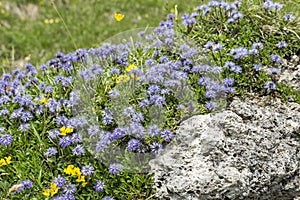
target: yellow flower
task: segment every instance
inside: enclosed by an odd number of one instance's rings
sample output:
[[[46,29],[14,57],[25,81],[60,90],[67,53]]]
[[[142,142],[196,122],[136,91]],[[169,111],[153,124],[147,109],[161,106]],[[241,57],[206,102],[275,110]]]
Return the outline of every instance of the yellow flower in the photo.
[[[71,175],[73,171],[74,167],[74,165],[68,165],[68,167],[64,169],[64,171],[67,175]]]
[[[7,156],[9,157],[5,157],[6,161],[6,163],[7,165],[11,163],[11,156]]]
[[[84,188],[87,184],[87,182],[83,182],[82,185]]]
[[[56,183],[51,183],[51,189],[56,189],[57,188]]]
[[[115,13],[114,16],[115,19],[117,19],[115,20],[119,22],[120,21],[124,18],[124,15],[119,13]]]
[[[62,126],[64,127],[60,128],[61,135],[65,136],[69,133],[72,133],[73,132],[73,128],[69,127]]]
[[[3,166],[7,165],[6,164],[6,161],[4,159],[0,159],[0,167]]]
[[[2,6],[2,2],[0,0],[0,8]]]
[[[45,98],[44,98],[40,100],[41,103],[48,104],[49,103],[49,99]]]
[[[3,159],[0,159],[0,168],[2,166],[9,165],[11,162],[11,156],[7,156],[9,157],[5,157],[5,159],[1,158]]]
[[[133,74],[131,74],[131,78],[135,78],[135,80],[140,80],[140,77]]]
[[[138,67],[133,64],[132,64],[130,65],[125,69],[127,73],[128,72],[132,70],[130,69],[136,69]]]
[[[75,167],[72,173],[72,176],[79,176],[77,177],[81,176],[80,168],[76,167]]]
[[[58,193],[58,189],[55,183],[51,183],[51,189],[50,190],[51,196],[56,195],[54,194]]]
[[[44,22],[45,24],[49,24],[49,19],[45,19]]]
[[[85,182],[85,176],[78,176],[77,180],[75,181],[80,182]]]
[[[117,83],[124,82],[128,82],[130,79],[131,78],[127,75],[121,75],[117,77],[116,82]]]
[[[49,196],[50,196],[51,191],[49,190],[51,189],[45,189],[43,193],[43,195],[48,197]]]

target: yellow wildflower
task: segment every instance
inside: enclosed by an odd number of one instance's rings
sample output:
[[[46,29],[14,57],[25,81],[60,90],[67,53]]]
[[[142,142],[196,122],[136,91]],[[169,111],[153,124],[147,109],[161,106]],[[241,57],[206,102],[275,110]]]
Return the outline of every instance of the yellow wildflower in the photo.
[[[49,196],[50,196],[51,191],[49,190],[51,189],[45,189],[43,193],[43,195],[48,197]]]
[[[62,126],[64,127],[60,128],[61,135],[65,136],[69,133],[72,133],[73,132],[73,128],[69,127]]]
[[[44,98],[40,100],[41,103],[48,104],[49,103],[49,99],[45,98]]]
[[[75,167],[72,173],[72,176],[81,176],[80,168],[76,167]]]
[[[2,6],[2,2],[0,0],[0,8]]]
[[[132,64],[130,65],[125,69],[127,73],[128,72],[132,70],[130,69],[136,69],[138,67],[133,64]]]
[[[71,175],[73,171],[74,167],[74,165],[68,165],[68,167],[64,169],[64,171],[67,175]]]
[[[11,156],[10,156],[0,159],[0,168],[2,166],[9,165],[11,162]]]
[[[58,193],[58,192],[59,189],[55,183],[51,183],[50,189],[45,189],[43,193],[44,196],[51,196],[49,195],[53,196]]]
[[[115,20],[119,22],[120,21],[124,18],[124,15],[119,13],[115,13],[114,16],[115,19],[117,19]]]
[[[45,24],[49,24],[49,19],[45,19],[44,22]]]
[[[131,78],[127,75],[119,75],[116,80],[116,83],[124,82],[128,82],[130,79]]]
[[[3,166],[7,165],[6,164],[6,161],[4,159],[0,159],[0,167]]]
[[[84,188],[87,184],[87,182],[83,182],[82,185]]]
[[[75,181],[80,182],[85,182],[85,176],[78,176],[77,180]]]
[[[9,157],[5,157],[6,161],[6,163],[7,165],[11,163],[11,156],[7,156]]]
[[[56,195],[54,194],[58,193],[58,189],[55,183],[51,183],[51,189],[50,190],[51,196]]]

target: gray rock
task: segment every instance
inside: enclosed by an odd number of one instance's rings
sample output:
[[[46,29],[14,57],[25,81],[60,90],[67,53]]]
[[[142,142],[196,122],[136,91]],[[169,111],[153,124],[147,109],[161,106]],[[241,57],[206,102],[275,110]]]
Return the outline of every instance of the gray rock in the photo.
[[[259,98],[250,94],[244,101],[235,97],[227,110],[214,114],[194,116],[182,122],[176,133],[175,139],[160,156],[150,161],[151,172],[155,173],[154,180],[158,199],[184,200],[229,199],[292,200],[300,196],[300,142],[295,138],[300,132],[300,105],[292,102],[282,103],[279,98],[271,100],[267,97]]]
[[[295,55],[293,56],[292,56],[290,61],[284,60],[283,66],[283,70],[280,76],[279,81],[280,82],[282,82],[291,86],[296,90],[300,91],[300,67],[299,56]]]

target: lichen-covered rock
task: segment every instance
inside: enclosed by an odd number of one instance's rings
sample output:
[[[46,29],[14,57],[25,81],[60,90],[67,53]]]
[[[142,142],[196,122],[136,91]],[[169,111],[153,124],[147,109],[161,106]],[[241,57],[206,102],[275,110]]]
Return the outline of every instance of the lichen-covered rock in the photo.
[[[292,200],[300,196],[300,142],[296,138],[300,131],[300,105],[292,102],[283,103],[277,98],[271,100],[267,97],[259,98],[251,95],[243,101],[236,97],[225,111],[213,114],[194,116],[183,122],[177,131],[174,142],[168,146],[160,156],[150,161],[151,171],[155,173],[155,184],[158,199],[184,200],[224,199],[239,199]]]
[[[285,59],[283,66],[283,70],[280,76],[279,81],[280,82],[282,82],[291,86],[296,90],[300,91],[300,60],[299,56],[295,55],[291,57],[290,61],[286,61]]]

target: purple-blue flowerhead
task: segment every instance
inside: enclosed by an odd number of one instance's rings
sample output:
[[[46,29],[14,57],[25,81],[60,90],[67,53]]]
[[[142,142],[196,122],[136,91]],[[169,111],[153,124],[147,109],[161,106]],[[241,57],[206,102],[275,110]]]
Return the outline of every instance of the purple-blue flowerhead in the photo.
[[[8,146],[8,145],[12,143],[13,139],[13,136],[9,134],[5,134],[1,136],[0,137],[0,145]]]
[[[122,165],[117,163],[114,163],[110,165],[108,169],[110,171],[108,172],[114,175],[119,173],[123,168],[123,166]]]

